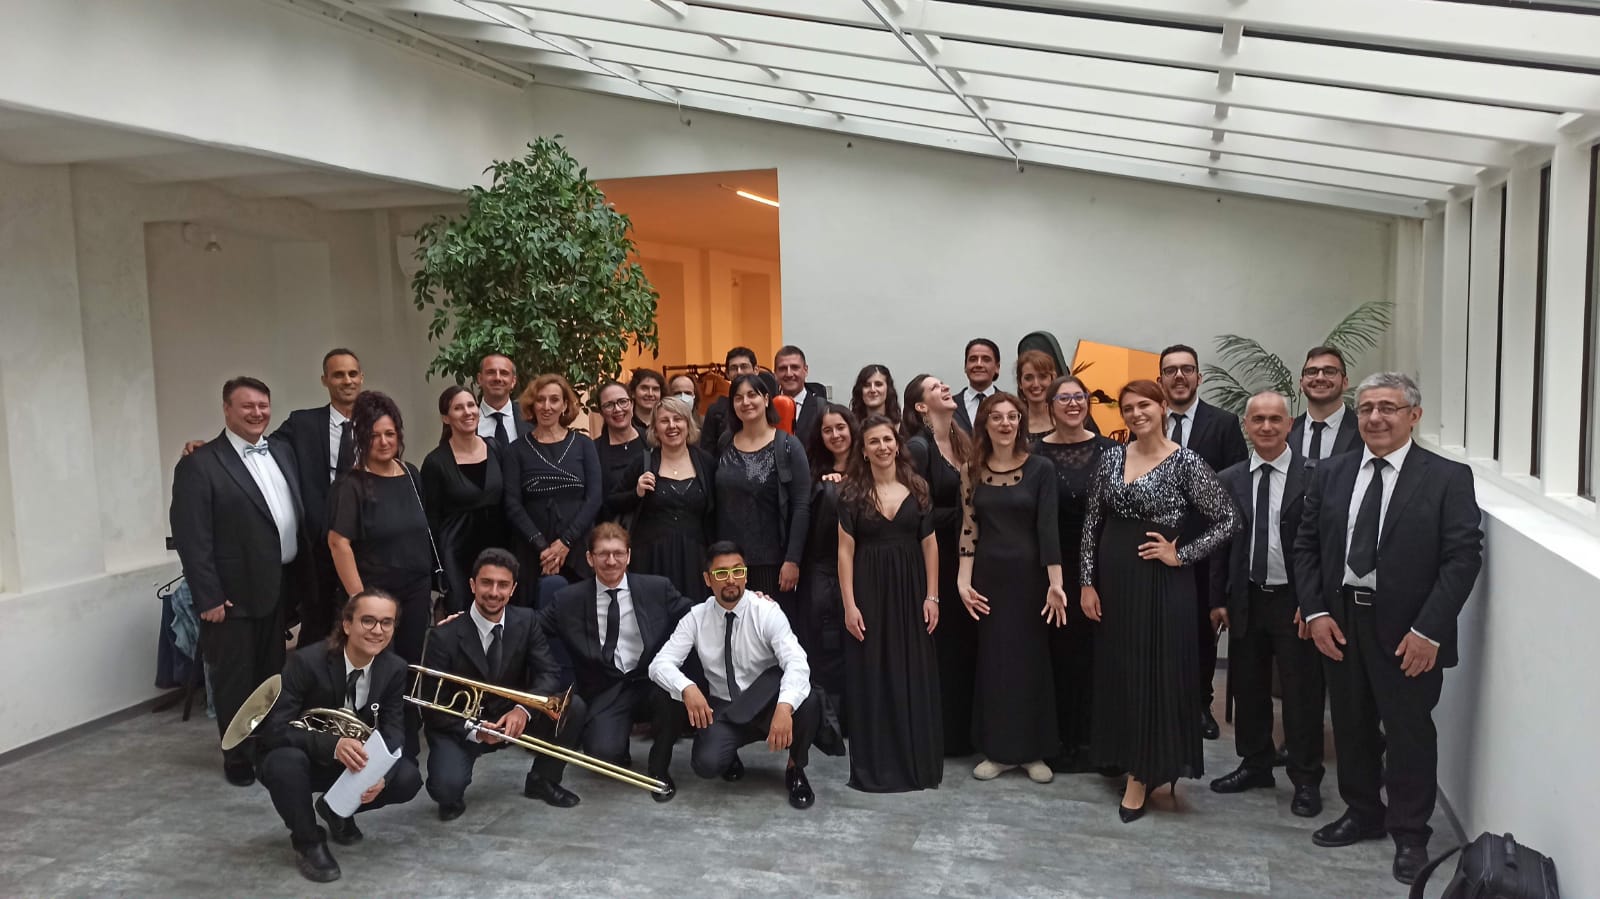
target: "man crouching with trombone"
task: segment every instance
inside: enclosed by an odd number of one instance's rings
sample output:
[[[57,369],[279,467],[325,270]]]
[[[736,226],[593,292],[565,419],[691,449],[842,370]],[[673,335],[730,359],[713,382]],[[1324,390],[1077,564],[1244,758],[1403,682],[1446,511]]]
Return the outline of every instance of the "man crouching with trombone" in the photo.
[[[514,691],[558,698],[559,670],[534,610],[508,605],[515,591],[519,564],[506,550],[489,548],[477,555],[469,583],[474,599],[466,614],[457,615],[429,632],[422,667]],[[439,805],[440,820],[451,821],[465,811],[464,795],[477,757],[510,744],[494,732],[515,740],[527,732],[571,750],[583,731],[586,709],[581,699],[572,695],[563,708],[558,702],[543,712],[558,714],[561,726],[543,715],[532,721],[532,710],[486,690],[481,696],[482,706],[473,717],[482,724],[445,711],[424,707],[425,734],[429,745],[427,791]],[[560,784],[567,762],[540,752],[526,776],[524,795],[564,809],[577,805],[580,797]],[[432,700],[435,694],[425,685],[436,679],[442,686],[441,697],[448,697],[459,689],[448,680],[421,674],[416,693]]]
[[[409,676],[406,663],[389,649],[398,613],[396,600],[380,590],[365,590],[344,605],[342,624],[327,641],[300,649],[289,655],[283,672],[280,692],[258,730],[265,753],[256,771],[289,831],[301,874],[311,881],[328,882],[340,878],[340,868],[328,849],[316,817],[321,814],[335,843],[351,845],[363,837],[353,818],[338,817],[321,798],[313,806],[312,793],[327,791],[344,771],[360,772],[369,762],[363,739],[321,729],[306,729],[300,717],[344,709],[380,732],[386,744],[398,751],[404,742],[404,695]],[[423,785],[415,763],[403,758],[394,763],[385,776],[361,795],[360,812],[411,800]]]

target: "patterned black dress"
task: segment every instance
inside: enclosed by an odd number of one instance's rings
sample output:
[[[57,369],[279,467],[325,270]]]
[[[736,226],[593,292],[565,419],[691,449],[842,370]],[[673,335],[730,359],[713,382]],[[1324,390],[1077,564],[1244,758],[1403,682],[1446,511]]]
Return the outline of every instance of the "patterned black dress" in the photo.
[[[1203,774],[1203,750],[1199,718],[1193,710],[1201,704],[1198,665],[1198,639],[1192,615],[1196,602],[1194,578],[1182,568],[1139,558],[1138,547],[1152,530],[1174,540],[1191,508],[1211,522],[1195,539],[1177,548],[1180,567],[1209,556],[1240,527],[1234,505],[1212,471],[1196,453],[1180,448],[1131,483],[1124,483],[1125,446],[1106,448],[1091,484],[1080,553],[1081,583],[1097,586],[1102,612],[1095,652],[1092,753],[1095,764],[1119,767],[1150,788]]]

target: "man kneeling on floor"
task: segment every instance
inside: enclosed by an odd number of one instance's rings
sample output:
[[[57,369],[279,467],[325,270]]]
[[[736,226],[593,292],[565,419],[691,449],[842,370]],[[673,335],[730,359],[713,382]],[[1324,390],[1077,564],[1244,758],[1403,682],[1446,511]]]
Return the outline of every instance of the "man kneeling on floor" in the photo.
[[[810,747],[820,722],[820,704],[811,691],[808,661],[780,607],[746,591],[747,567],[738,545],[724,540],[708,547],[704,578],[714,600],[698,604],[687,613],[649,667],[650,678],[685,705],[691,723],[699,729],[692,746],[692,768],[699,777],[736,780],[743,770],[736,753],[740,746],[764,739],[772,752],[788,750],[789,758],[785,779],[790,804],[799,810],[811,807],[815,796],[804,774]],[[681,671],[690,650],[694,650],[703,664],[709,696]]]
[[[312,793],[327,791],[344,771],[360,772],[369,761],[362,741],[325,732],[296,728],[291,724],[312,708],[348,709],[381,734],[386,745],[398,751],[404,742],[404,697],[409,667],[389,647],[399,612],[397,601],[381,590],[367,590],[345,603],[341,625],[327,641],[302,648],[289,655],[283,672],[281,692],[259,729],[265,752],[256,772],[289,830],[301,874],[316,883],[337,880],[342,872],[326,846],[325,831],[315,823],[318,814],[328,823],[328,834],[340,845],[350,845],[363,839],[353,817],[338,817],[321,798],[313,806]],[[402,758],[393,764],[386,776],[362,794],[359,812],[410,801],[423,785],[415,762]]]

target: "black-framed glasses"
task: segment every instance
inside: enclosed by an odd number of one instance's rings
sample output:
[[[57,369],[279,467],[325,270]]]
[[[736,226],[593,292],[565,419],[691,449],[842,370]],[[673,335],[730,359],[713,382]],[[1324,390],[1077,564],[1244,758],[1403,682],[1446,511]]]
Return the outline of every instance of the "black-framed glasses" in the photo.
[[[358,617],[357,622],[367,631],[393,631],[397,620],[392,617],[383,618],[367,615]]]
[[[600,408],[604,411],[612,411],[629,407],[632,403],[631,399],[624,398],[614,400],[602,403]]]
[[[601,559],[619,559],[626,558],[629,554],[629,549],[615,550],[609,550],[591,551],[591,555]]]
[[[1058,405],[1064,406],[1078,404],[1086,404],[1089,398],[1085,393],[1064,393],[1055,395],[1052,399]]]
[[[714,580],[721,581],[726,581],[731,578],[736,579],[742,579],[746,577],[747,573],[747,567],[743,566],[729,568],[713,569],[710,572]]]
[[[1369,418],[1375,415],[1384,418],[1393,418],[1402,411],[1412,408],[1412,404],[1403,404],[1399,405],[1388,403],[1372,404],[1368,403],[1358,406],[1356,410],[1358,417]]]
[[[1329,365],[1320,367],[1314,366],[1308,366],[1302,369],[1301,373],[1303,377],[1314,377],[1319,375],[1330,378],[1336,378],[1344,375],[1344,371],[1341,367]]]
[[[1196,365],[1188,364],[1180,365],[1166,366],[1161,369],[1161,375],[1168,377],[1172,377],[1180,374],[1191,376],[1197,373],[1198,369]]]

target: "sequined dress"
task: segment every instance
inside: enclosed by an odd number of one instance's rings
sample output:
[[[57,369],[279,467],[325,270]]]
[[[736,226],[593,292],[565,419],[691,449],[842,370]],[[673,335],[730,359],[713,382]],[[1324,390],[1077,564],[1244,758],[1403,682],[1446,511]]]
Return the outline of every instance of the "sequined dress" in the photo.
[[[1199,717],[1193,712],[1200,704],[1197,637],[1193,616],[1196,601],[1194,580],[1184,568],[1138,557],[1138,545],[1150,541],[1145,532],[1156,531],[1173,540],[1191,507],[1211,522],[1193,541],[1178,544],[1180,566],[1187,566],[1217,550],[1239,527],[1236,511],[1225,491],[1204,461],[1188,449],[1177,450],[1131,483],[1124,483],[1125,446],[1106,448],[1092,481],[1080,553],[1081,583],[1097,587],[1103,612],[1096,639],[1091,755],[1096,764],[1119,767],[1150,787],[1203,775],[1202,742]]]

